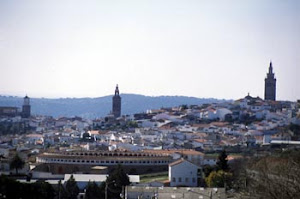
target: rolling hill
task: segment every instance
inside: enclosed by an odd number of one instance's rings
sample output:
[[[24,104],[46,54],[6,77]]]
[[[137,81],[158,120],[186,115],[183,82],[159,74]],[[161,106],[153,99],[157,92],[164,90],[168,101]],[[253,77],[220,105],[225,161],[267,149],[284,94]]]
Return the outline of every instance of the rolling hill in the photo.
[[[111,110],[112,106],[112,96],[103,96],[105,97],[91,98],[59,98],[55,99],[41,98],[31,98],[31,108],[32,114],[41,115],[47,115],[55,117],[65,116],[67,117],[78,116],[86,118],[94,118],[106,116]],[[226,101],[210,98],[200,98],[180,96],[161,96],[155,97],[133,94],[121,94],[122,100],[122,114],[132,114],[137,113],[144,112],[149,109],[155,109],[163,107],[171,107],[178,106],[183,104],[190,105],[198,105],[206,103],[216,103]],[[23,98],[19,97],[9,96],[0,96],[0,106],[15,106],[21,109],[23,101]]]

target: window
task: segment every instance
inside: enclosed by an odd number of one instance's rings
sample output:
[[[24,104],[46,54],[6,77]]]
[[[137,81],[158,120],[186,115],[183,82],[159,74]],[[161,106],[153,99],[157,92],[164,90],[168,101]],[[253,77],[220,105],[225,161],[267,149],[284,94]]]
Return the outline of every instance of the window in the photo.
[[[181,182],[181,177],[179,177],[178,180],[178,182]]]
[[[192,182],[195,183],[196,181],[196,179],[194,178],[192,178]]]
[[[174,176],[172,179],[173,182],[176,182],[176,178]]]
[[[197,175],[200,176],[201,176],[201,169],[198,169],[197,171]]]
[[[188,183],[189,179],[190,178],[185,178],[185,182]]]

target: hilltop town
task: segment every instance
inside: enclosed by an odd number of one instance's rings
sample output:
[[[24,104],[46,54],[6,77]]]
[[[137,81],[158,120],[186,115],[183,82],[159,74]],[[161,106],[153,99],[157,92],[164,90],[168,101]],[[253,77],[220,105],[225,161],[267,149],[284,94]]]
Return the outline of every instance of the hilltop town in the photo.
[[[237,187],[223,184],[220,186],[210,185],[207,179],[210,173],[219,165],[221,154],[225,152],[225,159],[231,169],[224,171],[235,175],[235,166],[241,165],[240,160],[262,157],[286,151],[297,151],[300,147],[300,102],[276,101],[276,82],[271,62],[265,83],[265,98],[254,97],[249,94],[242,98],[233,101],[196,105],[187,105],[149,110],[131,115],[122,115],[121,95],[117,84],[112,101],[112,111],[106,117],[94,119],[87,119],[79,117],[64,117],[56,118],[48,116],[37,116],[31,113],[30,97],[25,96],[21,113],[17,107],[0,107],[0,151],[1,159],[0,166],[2,174],[11,175],[20,182],[30,181],[43,180],[52,184],[57,185],[59,181],[66,183],[72,175],[77,183],[82,197],[84,197],[84,191],[89,182],[104,182],[107,176],[115,170],[120,165],[129,178],[131,184],[121,197],[125,198],[141,198],[141,193],[146,198],[178,198],[185,194],[187,198],[194,198],[193,192],[205,198],[225,198]],[[26,163],[17,170],[11,168],[11,163],[16,154]],[[247,170],[255,174],[256,169]]]

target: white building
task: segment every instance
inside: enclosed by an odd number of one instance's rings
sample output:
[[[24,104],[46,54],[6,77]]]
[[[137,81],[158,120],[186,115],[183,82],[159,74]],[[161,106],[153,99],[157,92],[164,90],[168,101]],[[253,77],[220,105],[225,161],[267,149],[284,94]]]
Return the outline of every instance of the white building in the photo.
[[[26,136],[26,141],[28,144],[32,144],[43,143],[44,141],[43,135],[41,134],[29,134],[27,135]]]
[[[175,186],[183,186],[194,187],[198,186],[198,182],[201,177],[201,168],[198,166],[182,158],[170,164],[169,165],[169,176],[170,186],[174,187]]]
[[[221,109],[217,109],[216,113],[217,117],[218,118],[222,121],[226,120],[225,119],[225,116],[228,114],[232,114],[232,111],[228,110],[230,109],[223,108],[219,108]]]
[[[217,159],[216,157],[205,157],[203,163],[203,165],[207,165],[214,166],[216,165]]]

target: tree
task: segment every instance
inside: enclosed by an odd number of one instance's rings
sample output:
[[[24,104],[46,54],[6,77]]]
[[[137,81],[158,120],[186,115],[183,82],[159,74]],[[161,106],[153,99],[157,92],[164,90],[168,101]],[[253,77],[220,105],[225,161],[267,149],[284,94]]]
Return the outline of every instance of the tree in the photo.
[[[60,179],[58,182],[58,185],[55,191],[56,192],[56,196],[55,198],[59,199],[63,198],[67,198],[67,194],[66,190],[62,184]]]
[[[41,198],[46,199],[50,199],[54,198],[55,194],[53,187],[48,183],[43,181],[38,181],[34,183],[21,183],[13,179],[11,179],[1,174],[0,179],[0,198],[13,198],[34,199],[39,199]]]
[[[17,176],[18,174],[18,170],[23,168],[25,164],[25,163],[20,157],[17,153],[13,158],[10,163],[10,169],[15,169],[16,171]]]
[[[215,170],[215,167],[213,166],[208,165],[204,165],[203,167],[203,171],[205,175],[205,177],[208,177],[211,172]]]
[[[247,171],[246,165],[248,164],[249,158],[237,158],[239,159],[235,159],[231,164],[232,178],[232,183],[233,189],[239,192],[245,192],[247,187],[248,182]]]
[[[226,151],[224,150],[219,154],[217,164],[216,162],[217,166],[218,171],[219,170],[228,171],[229,169],[227,157]]]
[[[21,194],[23,190],[21,188],[21,183],[20,183],[13,179],[11,179],[4,175],[1,175],[0,178],[0,198],[19,198],[21,197],[20,192]]]
[[[290,151],[286,151],[279,154],[273,154],[263,157],[259,157],[254,159],[249,163],[247,165],[247,173],[248,181],[247,185],[248,193],[252,196],[256,198],[279,199],[283,199],[287,198],[292,199],[296,199],[300,198],[300,150],[292,150]]]
[[[78,194],[79,194],[79,189],[75,180],[72,174],[69,179],[66,183],[65,189],[66,191],[66,198],[71,199],[76,199]]]
[[[124,172],[123,167],[119,164],[115,170],[108,176],[106,182],[108,195],[109,197],[107,198],[120,198],[120,194],[122,193],[123,189],[123,187],[129,185],[130,183],[128,175]]]
[[[31,185],[31,189],[32,191],[28,198],[34,198],[53,199],[55,195],[55,192],[52,186],[48,182],[42,181],[38,181],[32,184]]]
[[[184,110],[188,109],[188,105],[184,104],[180,106],[180,110]]]
[[[231,179],[232,174],[227,172],[222,171],[224,170],[220,170],[218,171],[212,171],[209,175],[205,180],[208,187],[225,187],[225,188],[229,187]]]
[[[105,186],[103,182],[99,187],[95,182],[89,182],[86,188],[86,197],[87,199],[91,199],[104,198],[104,192]]]

